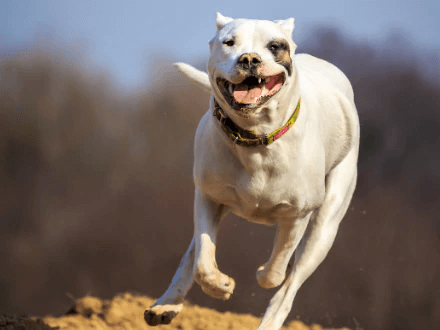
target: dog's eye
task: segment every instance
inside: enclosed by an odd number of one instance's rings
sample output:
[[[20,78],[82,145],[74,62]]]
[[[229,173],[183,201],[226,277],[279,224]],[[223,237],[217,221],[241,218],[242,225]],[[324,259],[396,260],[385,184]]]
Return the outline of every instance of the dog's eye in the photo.
[[[224,44],[230,47],[234,45],[235,44],[233,40],[232,39],[228,39],[228,40],[223,41],[223,45]]]
[[[269,46],[269,50],[273,52],[278,50],[279,47],[278,44],[272,44]]]
[[[281,49],[285,49],[285,47],[286,47],[284,43],[274,43],[276,42],[269,44],[268,48],[269,48],[270,51],[275,52]]]

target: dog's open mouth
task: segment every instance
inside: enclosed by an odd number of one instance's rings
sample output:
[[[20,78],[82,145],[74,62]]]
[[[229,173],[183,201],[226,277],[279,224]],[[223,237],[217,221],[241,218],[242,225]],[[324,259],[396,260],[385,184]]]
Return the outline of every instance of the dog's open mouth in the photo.
[[[276,75],[267,77],[258,77],[252,76],[248,77],[238,84],[234,84],[222,78],[217,78],[217,83],[226,101],[230,104],[233,109],[238,110],[245,108],[253,108],[259,106],[264,103],[281,89],[284,82],[284,74],[281,73]]]

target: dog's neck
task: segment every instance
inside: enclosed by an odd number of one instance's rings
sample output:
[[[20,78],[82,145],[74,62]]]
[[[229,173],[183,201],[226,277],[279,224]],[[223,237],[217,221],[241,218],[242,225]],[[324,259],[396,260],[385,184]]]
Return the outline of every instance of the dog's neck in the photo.
[[[294,124],[300,112],[300,99],[293,114],[283,126],[268,134],[255,134],[255,132],[244,130],[238,126],[228,117],[215,99],[214,100],[214,108],[213,115],[217,118],[221,125],[223,130],[229,138],[229,139],[233,141],[234,145],[238,144],[239,145],[249,147],[272,144],[288,131]]]

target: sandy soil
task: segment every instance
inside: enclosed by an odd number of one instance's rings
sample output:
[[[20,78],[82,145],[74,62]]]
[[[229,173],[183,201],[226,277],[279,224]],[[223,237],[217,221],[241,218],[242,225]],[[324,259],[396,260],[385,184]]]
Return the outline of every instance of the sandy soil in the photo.
[[[163,325],[155,327],[149,327],[145,322],[143,318],[143,314],[146,307],[150,306],[154,300],[149,297],[125,293],[116,296],[111,300],[102,300],[98,298],[89,296],[79,299],[66,315],[59,317],[47,316],[42,318],[43,322],[51,327],[59,327],[60,330],[67,329],[123,330],[140,329],[171,330],[175,329],[184,330],[217,330],[221,329],[238,330],[257,329],[260,319],[249,314],[220,313],[214,310],[193,305],[187,304],[183,310],[173,321],[170,325]],[[301,321],[293,321],[283,330],[325,330],[320,325],[305,326]],[[348,327],[340,330],[348,330]]]

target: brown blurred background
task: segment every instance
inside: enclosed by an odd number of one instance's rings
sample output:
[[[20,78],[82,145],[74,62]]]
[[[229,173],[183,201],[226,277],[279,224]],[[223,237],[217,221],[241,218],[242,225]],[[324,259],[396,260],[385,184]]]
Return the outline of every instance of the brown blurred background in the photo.
[[[106,299],[121,291],[132,291],[158,297],[165,291],[192,236],[193,185],[192,181],[193,139],[197,123],[208,107],[208,96],[182,78],[171,66],[172,58],[158,58],[144,91],[120,92],[105,73],[91,73],[77,57],[64,53],[49,52],[37,47],[24,53],[1,57],[0,69],[0,313],[61,314],[71,306],[72,299],[90,294]],[[352,82],[361,122],[361,144],[358,187],[330,255],[298,292],[289,320],[298,317],[308,323],[318,322],[325,326],[347,326],[360,329],[440,329],[440,140],[440,83],[437,54],[420,55],[400,34],[391,34],[385,44],[379,45],[350,41],[334,29],[315,29],[298,49],[330,61],[343,70]],[[213,308],[261,315],[274,291],[258,288],[255,276],[256,268],[269,257],[275,229],[248,223],[229,215],[221,226],[217,258],[221,270],[236,279],[237,289],[230,301],[221,302],[205,296],[196,284],[188,296],[190,302]],[[194,65],[204,69],[202,61]]]

